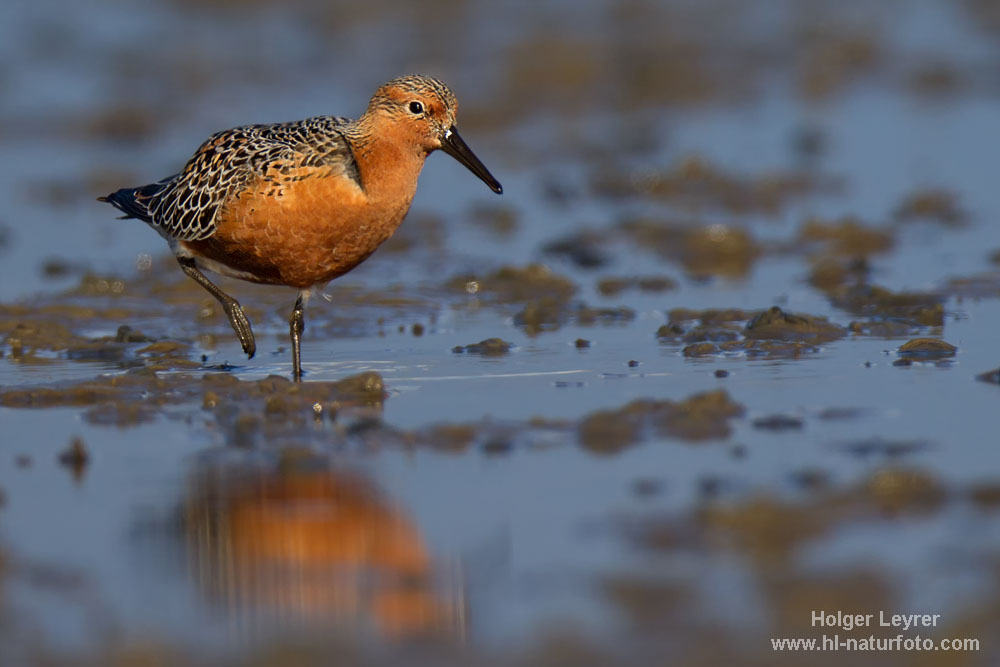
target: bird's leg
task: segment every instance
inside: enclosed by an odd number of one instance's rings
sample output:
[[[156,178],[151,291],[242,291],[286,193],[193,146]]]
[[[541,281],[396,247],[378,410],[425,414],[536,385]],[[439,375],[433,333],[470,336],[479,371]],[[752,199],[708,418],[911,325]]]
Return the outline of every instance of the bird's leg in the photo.
[[[240,341],[243,350],[249,358],[253,357],[256,349],[255,340],[250,323],[238,301],[228,295],[206,277],[198,268],[193,258],[187,257],[177,257],[178,261],[184,273],[205,289],[220,302],[232,326]]]
[[[304,305],[308,300],[309,294],[309,290],[300,290],[298,295],[289,320],[292,349],[293,373],[293,380],[296,382],[301,382],[302,373],[300,347],[301,336],[304,330]]]

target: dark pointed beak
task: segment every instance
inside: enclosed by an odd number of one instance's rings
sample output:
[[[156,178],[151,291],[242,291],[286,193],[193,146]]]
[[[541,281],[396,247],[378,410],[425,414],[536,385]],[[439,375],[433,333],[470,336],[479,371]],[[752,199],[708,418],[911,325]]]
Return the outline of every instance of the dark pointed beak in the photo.
[[[480,160],[476,156],[459,135],[454,124],[445,134],[441,141],[441,149],[465,166],[489,186],[496,194],[502,194],[503,190],[501,185]]]

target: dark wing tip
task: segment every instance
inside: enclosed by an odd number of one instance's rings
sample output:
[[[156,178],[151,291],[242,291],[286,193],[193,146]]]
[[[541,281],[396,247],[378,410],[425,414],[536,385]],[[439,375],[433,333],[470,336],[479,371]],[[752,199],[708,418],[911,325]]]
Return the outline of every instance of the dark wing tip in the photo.
[[[144,191],[154,186],[145,186],[141,188],[124,188],[105,196],[96,198],[98,201],[105,202],[110,204],[120,211],[125,214],[124,218],[135,218],[150,222],[151,218],[148,210],[144,204],[137,200],[137,194],[144,193]]]

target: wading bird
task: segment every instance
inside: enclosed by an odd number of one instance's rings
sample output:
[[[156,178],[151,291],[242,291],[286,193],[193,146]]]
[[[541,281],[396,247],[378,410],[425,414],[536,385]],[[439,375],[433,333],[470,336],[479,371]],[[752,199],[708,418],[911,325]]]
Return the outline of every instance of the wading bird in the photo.
[[[257,350],[250,323],[238,302],[205,277],[203,269],[253,282],[294,287],[299,291],[289,320],[294,380],[302,380],[300,341],[304,326],[304,309],[312,289],[346,273],[370,256],[398,227],[409,210],[426,156],[439,149],[454,157],[500,195],[503,187],[461,139],[456,128],[457,99],[447,86],[432,77],[413,75],[391,80],[376,90],[365,113],[357,120],[326,115],[293,122],[238,127],[215,134],[202,144],[181,172],[150,185],[121,189],[98,200],[110,203],[131,218],[142,219],[166,239],[184,272],[220,302],[249,359]]]

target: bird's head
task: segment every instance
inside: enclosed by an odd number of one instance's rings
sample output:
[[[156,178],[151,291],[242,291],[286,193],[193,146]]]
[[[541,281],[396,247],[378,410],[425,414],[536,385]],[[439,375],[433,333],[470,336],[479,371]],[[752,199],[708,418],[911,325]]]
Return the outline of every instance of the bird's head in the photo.
[[[372,97],[366,115],[379,116],[415,142],[419,150],[426,154],[439,149],[452,156],[482,180],[497,194],[502,194],[502,186],[461,138],[456,128],[457,98],[445,84],[434,78],[418,75],[410,75],[394,79],[381,86]]]

